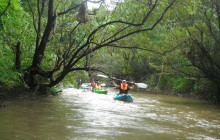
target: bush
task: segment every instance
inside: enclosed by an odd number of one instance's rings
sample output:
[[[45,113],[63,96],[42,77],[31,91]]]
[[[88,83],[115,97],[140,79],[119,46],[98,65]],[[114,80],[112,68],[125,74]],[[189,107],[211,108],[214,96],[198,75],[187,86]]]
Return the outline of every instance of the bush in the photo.
[[[162,75],[160,81],[159,87],[161,90],[170,89],[172,85],[171,75]]]
[[[202,98],[209,99],[213,99],[217,98],[215,96],[217,92],[217,88],[215,84],[212,82],[208,80],[203,78],[196,82],[195,87],[194,85],[194,90],[193,95],[196,95],[201,97]]]
[[[194,80],[187,79],[182,77],[178,77],[178,78],[173,80],[173,89],[174,91],[183,92],[192,91],[194,86]]]

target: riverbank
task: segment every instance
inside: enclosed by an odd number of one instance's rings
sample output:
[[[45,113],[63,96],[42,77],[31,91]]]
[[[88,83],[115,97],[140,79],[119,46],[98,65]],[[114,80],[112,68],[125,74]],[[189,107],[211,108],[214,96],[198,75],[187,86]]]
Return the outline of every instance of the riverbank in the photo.
[[[0,98],[1,102],[3,100],[13,99],[28,100],[33,100],[38,98],[45,97],[51,95],[56,95],[61,92],[63,91],[56,88],[47,88],[35,90],[36,91],[31,90],[28,88],[20,86],[15,86],[13,87],[8,88],[4,87],[0,87]]]
[[[12,100],[20,100],[25,101],[35,100],[46,97],[52,95],[58,95],[63,90],[59,90],[56,88],[51,88],[41,89],[37,91],[29,90],[31,89],[23,87],[21,86],[17,86],[19,87],[14,87],[8,88],[4,87],[0,87],[0,109],[8,108],[6,107],[9,105],[5,104],[5,101]]]

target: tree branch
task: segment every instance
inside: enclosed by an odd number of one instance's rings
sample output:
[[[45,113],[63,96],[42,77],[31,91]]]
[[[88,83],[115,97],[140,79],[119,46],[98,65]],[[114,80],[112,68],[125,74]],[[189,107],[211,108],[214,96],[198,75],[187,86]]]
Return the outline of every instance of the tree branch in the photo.
[[[44,56],[44,52],[49,39],[50,33],[52,31],[53,25],[55,18],[53,15],[53,0],[49,0],[48,13],[48,17],[47,24],[45,29],[44,34],[40,43],[39,47],[36,47],[35,50],[34,58],[32,64],[33,67],[37,67],[37,65],[39,65],[41,63]],[[41,17],[41,14],[40,15]]]
[[[29,0],[27,2],[30,10],[32,14],[33,21],[33,25],[36,33],[37,33],[36,22],[34,13],[32,8],[29,2]]]
[[[44,10],[45,4],[45,0],[42,1],[42,6],[40,10],[40,5],[39,0],[38,0],[37,4],[38,14],[38,24],[37,35],[36,44],[36,48],[40,47],[39,46],[40,39],[41,35],[41,21]]]
[[[0,17],[6,12],[10,5],[10,0],[9,1],[6,7],[2,13],[1,12]]]
[[[205,11],[204,16],[205,16],[207,21],[205,22],[207,26],[209,29],[210,34],[211,34],[218,45],[220,46],[220,43],[218,39],[214,33],[212,28],[212,24],[211,24],[210,20],[207,15]]]
[[[119,48],[130,49],[134,49],[143,50],[155,53],[162,55],[163,55],[163,53],[156,51],[148,49],[142,48],[135,46],[129,46],[131,47],[125,46],[120,46],[115,44],[111,44],[107,46],[109,46]]]
[[[92,43],[92,39],[96,33],[109,25],[110,25],[118,23],[125,25],[137,27],[144,25],[156,7],[159,0],[156,0],[155,4],[152,7],[146,14],[142,21],[139,23],[135,23],[123,21],[114,21],[101,25],[92,32],[90,34],[87,38],[87,41],[78,48],[74,49],[74,53],[72,56],[72,53],[68,55],[69,50],[65,56],[62,61],[57,59],[57,63],[52,71],[42,71],[39,69],[39,65],[40,65],[44,56],[44,52],[53,26],[55,16],[53,16],[53,0],[49,0],[48,13],[48,18],[46,27],[42,38],[39,46],[40,47],[35,49],[35,53],[31,68],[33,69],[32,76],[37,74],[41,75],[46,78],[49,77],[53,76],[54,72],[59,69],[60,69],[61,65],[64,64],[64,66],[62,70],[58,75],[55,80],[51,77],[51,82],[47,85],[51,87],[59,83],[70,71],[79,70],[93,70],[87,67],[82,68],[76,67],[78,68],[73,68],[80,60],[91,53],[91,51],[89,51],[88,46]],[[98,44],[93,48],[93,52],[103,47],[111,45],[115,42],[116,42],[122,39],[137,33],[152,30],[156,27],[157,23],[158,25],[168,10],[174,3],[177,0],[173,0],[164,10],[159,17],[150,28],[142,29],[137,29],[134,31],[129,31],[126,35],[122,35],[103,44]],[[79,7],[81,5],[77,5],[63,12],[58,13],[58,16],[62,15],[70,11]],[[66,60],[66,55],[71,56],[70,60],[68,60],[68,64],[66,66],[65,62],[67,59]],[[122,29],[121,31],[114,34],[115,36],[121,32],[126,29]],[[80,43],[76,46],[78,46],[82,43]],[[74,27],[73,32],[75,29]]]
[[[137,30],[129,33],[125,35],[120,37],[108,42],[107,44],[106,42],[106,46],[112,43],[127,37],[140,32],[148,31],[153,30],[156,26],[156,25],[160,23],[160,21],[161,21],[168,10],[175,2],[177,0],[173,0],[175,1],[171,1],[173,2],[168,6],[166,8],[163,12],[161,16],[150,28],[142,29]],[[134,24],[130,24],[128,25],[132,25]]]
[[[219,28],[220,30],[220,12],[219,3],[216,1],[218,0],[216,0],[215,5],[216,3],[216,9],[218,21]]]
[[[82,5],[80,4],[78,5],[77,5],[74,7],[72,7],[68,9],[65,11],[58,13],[58,17],[59,16],[63,15],[71,11],[80,7]]]
[[[88,37],[87,42],[78,49],[72,57],[67,66],[67,67],[71,68],[70,67],[76,64],[79,60],[85,56],[87,55],[85,54],[84,54],[79,57],[73,62],[74,59],[81,50],[89,44],[91,43],[90,40],[93,35],[99,30],[104,27],[108,25],[110,25],[114,23],[124,23],[130,25],[137,26],[135,25],[139,26],[143,24],[142,23],[140,24],[131,24],[127,22],[119,21],[112,21],[114,22],[109,22],[100,26],[91,33]],[[110,41],[104,44],[100,44],[99,46],[99,44],[93,49],[93,53],[96,50],[101,48],[102,47],[111,45],[111,43],[115,42],[131,35],[136,33],[144,31],[153,30],[160,21],[161,21],[165,14],[168,10],[174,3],[177,0],[173,0],[171,4],[170,5],[166,7],[161,16],[155,23],[156,24],[153,24],[151,28],[143,29],[142,30],[140,29],[129,33],[125,35]],[[148,13],[147,15],[144,19],[149,16]],[[152,13],[152,10],[151,11]]]

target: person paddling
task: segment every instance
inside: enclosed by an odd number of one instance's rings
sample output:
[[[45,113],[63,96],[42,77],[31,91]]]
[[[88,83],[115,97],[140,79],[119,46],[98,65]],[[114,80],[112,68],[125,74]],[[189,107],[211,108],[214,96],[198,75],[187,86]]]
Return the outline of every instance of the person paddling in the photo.
[[[91,87],[93,88],[91,88],[93,91],[96,85],[95,81],[93,80],[91,83]]]
[[[95,87],[95,90],[101,90],[101,86],[99,81],[97,81],[97,83]]]
[[[77,84],[78,82],[77,86],[77,89],[81,88],[82,82],[80,78],[79,82],[77,79]]]
[[[128,90],[132,90],[134,87],[134,83],[132,82],[131,84],[133,85],[131,87],[129,86],[128,85],[126,81],[127,80],[122,80],[122,83],[119,85],[116,84],[114,80],[113,79],[113,84],[116,88],[120,90],[119,94],[128,94]]]

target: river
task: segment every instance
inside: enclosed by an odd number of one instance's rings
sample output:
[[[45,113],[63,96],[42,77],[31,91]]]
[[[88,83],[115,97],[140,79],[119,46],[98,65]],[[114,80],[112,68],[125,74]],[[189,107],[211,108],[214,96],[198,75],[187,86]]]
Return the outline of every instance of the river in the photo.
[[[220,139],[220,110],[217,106],[204,101],[197,100],[186,98],[175,97],[167,95],[147,94],[135,92],[130,92],[133,97],[134,101],[133,103],[128,103],[113,100],[113,96],[118,91],[110,89],[107,95],[98,94],[86,91],[70,88],[68,89],[64,89],[62,94],[58,96],[51,96],[32,101],[8,101],[4,102],[9,106],[5,109],[0,110],[0,140],[28,140],[32,139],[47,140],[97,140],[153,140],[170,140],[175,139],[179,140],[188,139],[206,139],[211,140]]]

